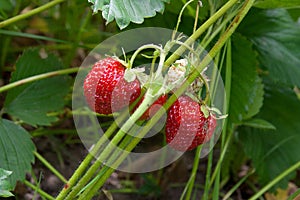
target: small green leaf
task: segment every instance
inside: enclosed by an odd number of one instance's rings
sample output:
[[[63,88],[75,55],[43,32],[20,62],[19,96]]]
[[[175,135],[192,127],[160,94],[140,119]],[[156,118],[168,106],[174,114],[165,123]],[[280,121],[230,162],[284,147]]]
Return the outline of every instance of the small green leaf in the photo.
[[[238,129],[239,134],[238,135],[243,145],[245,152],[252,160],[262,186],[268,183],[285,170],[300,160],[300,145],[299,147],[300,139],[300,116],[298,111],[300,110],[300,103],[292,89],[286,88],[279,85],[273,85],[268,82],[266,82],[266,91],[264,104],[258,116],[259,118],[264,119],[273,124],[276,128],[276,130],[267,130],[248,128],[243,127]],[[286,177],[277,185],[275,187],[285,188],[289,180],[290,180],[296,175],[293,173]]]
[[[257,73],[257,64],[256,55],[252,48],[251,42],[247,40],[240,35],[236,35],[233,37],[232,56],[232,80],[231,97],[229,115],[229,119],[231,123],[236,123],[238,124],[244,120],[249,119],[258,113],[263,103],[263,94],[264,94],[262,81],[261,80]]]
[[[257,0],[255,4],[254,5],[255,7],[267,9],[276,8],[292,8],[299,7],[300,5],[300,1],[298,0]]]
[[[203,113],[205,118],[208,118],[209,116],[209,111],[205,105],[201,105],[201,107],[200,108]]]
[[[31,171],[31,165],[34,161],[34,155],[35,147],[32,141],[28,132],[20,126],[15,124],[11,121],[3,119],[0,119],[0,161],[0,168],[2,168],[13,172],[7,179],[3,179],[9,181],[8,187],[4,189],[9,190],[13,190],[17,181],[24,181],[26,172]],[[2,174],[2,178],[3,177],[10,175],[6,172],[6,173]],[[0,182],[1,181],[4,180],[0,178]],[[0,172],[0,177],[1,177],[1,170]]]
[[[157,12],[163,13],[165,7],[164,2],[169,3],[170,0],[159,0],[143,1],[121,0],[106,0],[102,1],[94,0],[87,0],[94,5],[92,7],[95,14],[99,11],[102,11],[102,15],[108,24],[115,19],[118,26],[122,29],[128,26],[130,22],[140,24],[144,22],[144,18],[147,18],[155,16]]]
[[[243,125],[255,128],[264,129],[269,129],[274,130],[277,128],[274,125],[267,121],[266,120],[254,118],[255,119],[252,119],[242,122],[242,126]]]
[[[300,47],[300,26],[294,21],[286,10],[282,9],[267,10],[255,9],[251,9],[241,24],[238,31],[240,32],[254,43],[254,46],[258,53],[258,59],[261,67],[268,76],[275,82],[286,84],[292,86],[296,86],[300,87]]]
[[[53,116],[48,116],[47,113],[56,111],[60,109],[64,106],[64,98],[69,90],[70,84],[70,80],[68,76],[59,76],[55,77],[49,78],[43,80],[32,82],[9,90],[6,98],[4,108],[7,113],[33,126],[40,125],[49,125],[58,119]],[[39,55],[37,50],[26,50],[16,63],[16,70],[12,75],[11,83],[35,75],[57,70],[62,68],[61,62],[53,55],[49,55],[46,59],[42,59]]]
[[[0,197],[8,197],[15,196],[9,191],[11,190],[15,187],[9,183],[8,178],[12,173],[12,171],[8,171],[1,168],[0,169]]]

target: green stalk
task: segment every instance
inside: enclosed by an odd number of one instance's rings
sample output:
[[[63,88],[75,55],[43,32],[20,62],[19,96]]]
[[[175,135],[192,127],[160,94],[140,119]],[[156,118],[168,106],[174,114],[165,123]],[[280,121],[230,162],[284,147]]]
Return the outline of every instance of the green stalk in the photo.
[[[240,185],[246,181],[248,177],[254,173],[254,170],[251,171],[246,175],[239,181],[238,182],[238,183],[233,186],[225,195],[222,200],[226,200],[230,198],[230,197],[240,186]]]
[[[234,131],[230,130],[222,152],[221,153],[220,157],[217,164],[213,174],[211,178],[211,180],[209,184],[208,189],[210,189],[219,172],[221,168],[222,160],[223,162],[226,152],[226,151],[228,148],[229,144],[230,144],[233,133],[233,132]],[[225,129],[223,132],[226,131]]]
[[[126,134],[134,124],[142,115],[148,108],[148,106],[152,104],[155,100],[156,99],[149,96],[149,98],[145,98],[141,104],[133,114],[125,123],[119,131],[118,131],[113,139],[101,153],[97,160],[90,168],[81,179],[78,183],[73,189],[71,193],[67,196],[66,200],[69,199],[73,199],[89,180],[91,179],[102,164],[100,161],[107,159],[107,158]]]
[[[69,191],[71,195],[72,196],[77,195],[78,192],[83,188],[85,184],[89,181],[90,177],[87,177],[85,171],[93,159],[94,157],[98,152],[101,147],[102,147],[106,140],[106,138],[109,138],[115,131],[118,127],[118,125],[116,121],[121,122],[125,120],[127,116],[127,112],[126,111],[121,113],[119,117],[117,118],[115,122],[114,121],[104,134],[106,135],[102,137],[96,144],[93,148],[91,152],[89,153],[78,167],[69,180],[67,186],[69,187],[64,187],[63,189],[56,198],[58,200],[64,200],[67,195],[68,195]],[[131,105],[130,110],[138,103],[140,99],[143,95],[145,91],[143,90],[142,89],[141,96]],[[82,177],[81,180],[77,183],[77,180],[85,173],[86,177]],[[98,168],[91,169],[93,166],[88,170],[90,171],[95,170],[94,173],[97,169]],[[97,160],[94,165],[98,165]],[[92,172],[88,172],[91,173],[92,175]],[[75,187],[76,182],[77,184]],[[70,191],[72,189],[71,193]]]
[[[185,42],[185,44],[189,46],[194,42],[214,23],[230,8],[239,0],[230,0],[212,16],[195,31]],[[169,66],[170,65],[183,54],[186,49],[184,46],[181,46],[169,57],[165,63],[165,66]]]
[[[300,195],[300,189],[299,189],[291,195],[288,199],[289,200],[296,200],[296,197],[300,198],[297,196]]]
[[[114,132],[118,127],[117,123],[115,122],[114,122],[105,133],[105,137],[103,137],[100,139],[92,150],[85,158],[73,174],[66,185],[56,198],[56,200],[64,200],[66,196],[67,196],[71,189],[75,190],[76,195],[77,193],[84,185],[85,184],[80,185],[81,188],[77,189],[72,187],[77,183],[77,181],[85,172],[85,171],[91,162],[94,158],[94,156],[98,151],[104,143],[106,139],[106,137],[109,138]],[[126,115],[122,115],[121,119],[126,117]]]
[[[159,109],[157,112],[145,126],[138,134],[136,137],[132,138],[132,139],[131,143],[127,145],[125,149],[119,157],[113,164],[111,167],[105,166],[102,168],[100,174],[102,171],[106,171],[105,172],[95,184],[89,190],[89,192],[86,192],[80,196],[79,200],[81,199],[88,200],[92,198],[99,189],[101,187],[102,187],[105,182],[110,176],[114,171],[123,161],[128,155],[148,132],[148,130],[156,124],[157,124],[160,119],[160,118],[164,113],[164,109]]]
[[[231,86],[232,63],[231,48],[231,39],[229,38],[222,58],[220,63],[222,67],[223,65],[224,59],[226,54],[226,76],[225,81],[226,101],[226,106],[225,106],[223,111],[224,113],[228,113],[229,107],[230,98]],[[222,155],[218,162],[219,166],[221,166],[222,163],[226,154],[222,153],[227,151],[227,146],[225,150],[224,148],[224,144],[226,140],[227,132],[227,124],[228,120],[226,117],[224,124],[222,133],[221,148]],[[213,199],[217,200],[218,198],[219,200],[220,183],[221,171],[221,167],[218,167],[218,170],[216,174],[215,183],[213,193]],[[231,139],[227,141],[231,143]],[[213,179],[214,177],[212,177],[212,181]]]
[[[154,44],[147,44],[145,45],[144,45],[138,48],[131,57],[131,59],[130,59],[128,68],[131,69],[134,61],[140,52],[146,49],[154,49],[159,51],[162,52],[163,50],[162,48]]]
[[[193,166],[190,178],[187,185],[186,184],[187,191],[185,199],[188,200],[192,199],[191,198],[192,193],[194,186],[195,181],[197,172],[199,165],[200,158],[202,147],[202,145],[198,146],[195,153]],[[181,199],[183,199],[182,197]]]
[[[31,16],[41,12],[50,8],[65,1],[66,0],[54,0],[46,4],[34,9],[27,12],[23,14],[20,14],[11,18],[8,19],[1,22],[0,23],[0,28],[2,28],[9,25],[21,20],[25,19]]]
[[[183,13],[185,9],[188,5],[194,1],[195,0],[191,0],[189,1],[186,3],[185,3],[180,12],[178,17],[176,26],[174,31],[173,32],[172,36],[172,40],[175,40],[175,37],[176,33],[178,30],[181,20]]]
[[[90,194],[92,189],[97,181],[106,173],[109,168],[113,168],[111,167],[106,166],[111,164],[113,164],[121,154],[123,152],[120,150],[116,150],[118,151],[113,152],[109,159],[106,163],[107,163],[107,165],[101,169],[96,178],[95,178],[81,191],[85,190],[84,191],[79,197],[85,199],[88,194]],[[131,134],[127,134],[120,144],[119,143],[119,148],[125,150],[129,143],[132,141],[133,137]],[[131,131],[130,129],[130,133],[137,133],[139,127],[134,126],[134,127]],[[81,193],[80,191],[79,193]]]
[[[209,188],[209,184],[211,181],[211,175],[213,159],[213,149],[212,149],[209,154],[207,164],[206,178],[205,185],[204,193],[202,199],[206,200],[207,198],[208,200]],[[226,71],[225,90],[225,94],[227,94],[224,100],[224,102],[227,102],[227,104],[223,109],[223,113],[228,113],[228,104],[229,100],[230,92],[226,86],[228,86],[227,80],[231,80],[231,74],[229,77],[229,75]],[[216,67],[215,66],[213,73],[213,75],[211,81],[212,84],[211,87],[214,92],[212,95],[212,99],[214,98],[216,94],[216,90],[214,89],[215,85],[215,80],[217,80],[217,76],[221,76],[217,73],[218,68]],[[227,45],[225,45],[225,48],[224,48],[222,57],[220,62],[219,59],[220,55],[219,54],[215,60],[215,65],[217,65],[221,67],[219,69],[221,72],[227,49]],[[222,142],[225,140],[223,140],[225,137],[226,131],[223,131],[222,134]],[[223,130],[226,130],[226,120],[228,119],[225,119],[225,124],[224,122]],[[226,30],[224,29],[222,32],[223,32]],[[213,145],[212,142],[211,145]],[[220,145],[223,146],[223,145],[224,144]]]
[[[23,79],[15,82],[13,82],[4,86],[0,87],[0,93],[11,89],[18,86],[35,81],[41,80],[42,79],[49,78],[55,76],[69,74],[78,72],[79,68],[68,68],[70,69],[66,69],[49,72],[48,73],[40,74]]]
[[[24,183],[25,185],[31,188],[38,193],[43,197],[49,200],[54,200],[56,199],[47,193],[43,191],[43,190],[29,182],[30,181],[25,180]]]
[[[62,174],[55,169],[44,157],[37,152],[35,150],[34,154],[49,170],[60,179],[63,183],[67,183],[67,181]]]
[[[254,195],[250,198],[248,199],[251,200],[255,200],[259,198],[261,196],[272,187],[276,184],[283,179],[292,172],[298,169],[299,167],[300,169],[300,161],[296,163],[279,175],[269,183],[260,190]]]
[[[232,35],[235,30],[242,20],[246,15],[252,6],[254,4],[255,0],[247,0],[237,15],[229,26],[229,27],[222,36],[220,40],[218,41],[216,45],[217,45],[222,38],[227,38],[226,41],[227,41],[228,37],[229,39],[228,35]],[[226,153],[226,151],[228,147],[231,140],[232,134],[233,136],[233,132],[234,131],[230,130],[229,134],[223,148],[223,150],[221,154],[215,170],[212,176],[211,181],[209,185],[209,188],[211,188],[213,182],[219,172],[221,165]],[[229,88],[225,88],[226,90],[231,89]],[[226,86],[229,87],[229,85]],[[229,92],[228,96],[230,94]]]

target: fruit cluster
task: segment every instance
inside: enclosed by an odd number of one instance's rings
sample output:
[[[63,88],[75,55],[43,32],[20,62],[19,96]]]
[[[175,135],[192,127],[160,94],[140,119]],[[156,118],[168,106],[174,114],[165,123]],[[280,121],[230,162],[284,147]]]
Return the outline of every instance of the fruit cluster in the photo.
[[[141,94],[141,82],[136,78],[132,80],[128,81],[124,76],[126,68],[117,58],[108,57],[95,63],[93,67],[84,80],[84,93],[87,103],[92,110],[100,114],[110,114],[114,112],[118,112],[132,104]],[[210,114],[206,117],[201,109],[201,105],[195,100],[187,95],[183,95],[178,98],[168,111],[165,131],[167,143],[173,148],[180,151],[192,150],[199,145],[209,141],[213,134],[216,127],[216,120],[213,114]],[[157,105],[163,105],[167,100],[168,94],[162,94],[143,114],[140,118],[142,120],[148,120],[156,113],[159,108]],[[176,83],[173,81],[182,79],[183,74],[183,68],[182,61],[179,61],[180,65],[176,65],[172,65],[168,73],[169,82],[174,85],[178,85],[178,81]],[[132,110],[135,111],[142,102],[144,98],[143,96]],[[176,68],[178,66],[181,68]]]

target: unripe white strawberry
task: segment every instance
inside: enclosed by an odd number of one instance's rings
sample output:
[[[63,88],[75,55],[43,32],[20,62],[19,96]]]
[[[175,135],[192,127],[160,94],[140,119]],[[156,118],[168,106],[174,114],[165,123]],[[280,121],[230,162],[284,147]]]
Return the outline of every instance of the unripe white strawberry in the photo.
[[[190,65],[187,59],[179,59],[181,60],[176,60],[176,62],[171,66],[170,67],[167,74],[167,84],[173,89],[178,89],[186,79],[187,73],[190,69]],[[202,88],[203,84],[202,80],[200,78],[196,78],[192,84],[188,87],[186,92],[189,93],[193,94],[197,94],[200,90]],[[202,76],[205,77],[204,72],[201,72]]]

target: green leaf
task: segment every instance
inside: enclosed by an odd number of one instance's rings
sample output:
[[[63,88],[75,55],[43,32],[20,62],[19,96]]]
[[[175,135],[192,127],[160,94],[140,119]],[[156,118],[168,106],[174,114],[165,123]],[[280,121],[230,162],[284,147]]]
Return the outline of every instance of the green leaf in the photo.
[[[300,145],[299,147],[300,139],[300,117],[299,113],[300,107],[300,103],[292,89],[284,88],[283,86],[266,84],[266,92],[264,104],[258,117],[266,120],[275,125],[276,130],[267,130],[244,128],[239,129],[239,137],[242,142],[245,152],[252,160],[261,184],[264,185],[268,183],[285,170],[300,160]],[[294,173],[288,176],[277,185],[275,187],[281,186],[280,187],[285,188],[289,180],[295,176],[295,173]]]
[[[34,155],[35,147],[32,141],[28,132],[20,126],[15,124],[11,121],[3,119],[0,119],[0,163],[0,168],[2,168],[13,172],[9,177],[7,172],[2,173],[2,177],[4,176],[5,179],[0,178],[0,182],[3,180],[7,180],[10,182],[6,186],[5,190],[13,190],[15,185],[16,185],[16,181],[23,181],[25,178],[25,174],[31,170],[31,165],[34,161]],[[1,178],[1,170],[0,172],[0,176]]]
[[[10,183],[8,179],[8,178],[12,173],[12,171],[8,171],[1,168],[0,169],[0,197],[8,197],[15,196],[9,191],[13,189],[11,188],[14,188]]]
[[[240,35],[236,35],[233,37],[232,56],[232,79],[231,96],[229,115],[229,119],[231,123],[239,123],[245,120],[249,119],[258,113],[262,105],[263,101],[263,85],[260,78],[257,73],[256,69],[257,65],[256,55],[252,48],[251,42],[247,40]]]
[[[266,9],[275,8],[290,8],[299,7],[300,5],[300,1],[298,0],[257,0],[254,6],[260,8],[268,8]]]
[[[264,129],[269,129],[274,130],[277,128],[274,125],[265,120],[261,119],[260,119],[254,118],[256,119],[251,119],[243,122],[242,125],[243,125],[255,128]]]
[[[288,10],[288,11],[290,15],[296,23],[300,18],[300,6],[299,8],[289,9]]]
[[[7,113],[33,126],[40,125],[49,125],[58,119],[56,117],[47,115],[47,113],[59,110],[64,106],[64,98],[69,90],[70,84],[70,80],[68,76],[59,76],[29,83],[12,89],[8,91],[4,108]],[[61,62],[53,55],[49,55],[46,59],[42,59],[39,55],[37,50],[26,50],[16,63],[16,71],[12,75],[11,83],[35,75],[57,70],[62,68]]]
[[[144,22],[144,18],[152,17],[156,15],[156,11],[162,13],[165,7],[164,2],[169,3],[170,0],[143,0],[139,1],[125,0],[105,0],[101,1],[95,0],[87,0],[93,4],[93,10],[96,14],[101,9],[103,18],[106,19],[106,23],[110,23],[115,19],[118,26],[122,29],[128,26],[130,22],[140,24]]]
[[[2,15],[2,12],[7,11],[11,11],[14,7],[15,5],[16,7],[16,2],[11,0],[1,0],[0,8],[0,12]]]
[[[253,42],[258,53],[258,58],[262,68],[270,77],[273,81],[286,84],[293,86],[295,85],[300,86],[300,47],[300,25],[294,22],[287,11],[283,9],[270,10],[252,9],[248,14],[244,21],[241,23],[239,31]]]

